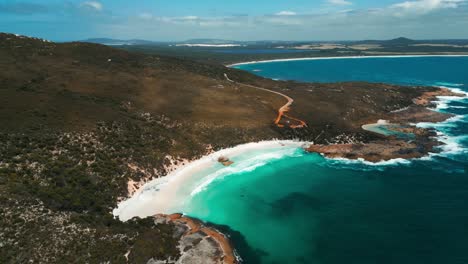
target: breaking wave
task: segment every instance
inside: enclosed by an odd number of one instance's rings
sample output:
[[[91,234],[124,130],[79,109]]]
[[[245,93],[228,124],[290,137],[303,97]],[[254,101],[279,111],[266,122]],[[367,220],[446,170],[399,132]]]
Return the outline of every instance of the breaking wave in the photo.
[[[232,176],[254,171],[258,168],[266,165],[275,161],[288,157],[298,157],[303,155],[302,149],[298,148],[290,148],[292,149],[279,150],[277,151],[260,154],[254,157],[242,160],[240,160],[232,166],[223,168],[205,176],[201,182],[194,186],[193,190],[189,195],[194,196],[201,192],[205,190],[209,185],[218,180],[222,180],[228,176]]]
[[[304,155],[303,146],[306,142],[290,141],[265,141],[241,145],[231,148],[220,150],[182,167],[165,177],[156,179],[146,184],[136,193],[130,198],[122,202],[114,209],[113,214],[124,221],[136,216],[141,217],[145,217],[160,213],[174,213],[183,211],[185,204],[191,200],[191,197],[196,195],[204,190],[211,184],[217,180],[221,180],[225,177],[251,172],[260,167],[286,157],[299,157]],[[222,166],[218,161],[218,157],[227,157],[235,163],[228,167]]]

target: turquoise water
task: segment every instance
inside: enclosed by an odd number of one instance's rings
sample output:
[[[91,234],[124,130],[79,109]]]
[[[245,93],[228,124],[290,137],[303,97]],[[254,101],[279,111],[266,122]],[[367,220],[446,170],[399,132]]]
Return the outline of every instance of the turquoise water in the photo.
[[[202,190],[187,199],[184,209],[186,214],[220,225],[227,225],[236,235],[233,239],[245,263],[299,263],[340,264],[345,263],[368,264],[384,263],[413,264],[423,263],[462,264],[468,263],[468,100],[447,100],[439,105],[439,110],[454,113],[457,117],[443,124],[421,124],[421,126],[435,126],[446,145],[442,147],[443,153],[420,160],[387,162],[383,164],[373,165],[357,161],[329,160],[315,154],[305,154],[301,148],[285,151],[284,156],[273,160],[259,159],[257,166],[237,171],[234,166],[230,173],[213,181]],[[442,85],[468,91],[468,58],[383,58],[379,59],[363,59],[280,62],[238,66],[271,78],[326,82],[356,80],[414,85]],[[252,162],[252,155],[236,157],[236,166],[242,167],[242,162]]]

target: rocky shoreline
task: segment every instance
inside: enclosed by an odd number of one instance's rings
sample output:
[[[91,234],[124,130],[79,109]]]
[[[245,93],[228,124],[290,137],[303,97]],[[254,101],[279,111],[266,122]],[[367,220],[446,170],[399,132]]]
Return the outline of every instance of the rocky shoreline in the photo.
[[[390,112],[382,117],[391,125],[388,129],[396,133],[402,133],[414,136],[410,140],[400,138],[394,135],[386,136],[375,132],[367,131],[372,134],[374,139],[367,142],[344,144],[311,145],[305,150],[312,153],[319,153],[326,157],[332,158],[361,159],[370,162],[378,162],[396,159],[404,159],[421,158],[431,152],[437,152],[437,147],[443,144],[436,139],[436,132],[431,129],[417,127],[414,123],[425,122],[442,122],[452,117],[452,115],[434,111],[427,108],[433,105],[438,96],[454,96],[461,97],[465,95],[452,92],[448,89],[441,88],[437,90],[424,93],[413,101],[413,104],[401,110]],[[180,255],[177,259],[168,263],[224,263],[228,264],[241,263],[241,259],[236,254],[235,249],[227,237],[221,231],[206,225],[199,220],[179,214],[166,215],[159,214],[154,216],[155,223],[170,224],[176,228],[175,236],[178,240]],[[233,164],[228,155],[221,155],[215,160],[226,167]],[[151,259],[149,263],[167,263]]]
[[[366,143],[348,144],[312,145],[305,150],[312,153],[319,153],[326,157],[333,158],[360,159],[371,162],[375,162],[386,161],[394,159],[405,159],[420,158],[425,156],[429,153],[438,152],[437,146],[444,144],[437,140],[436,133],[433,129],[420,128],[414,124],[424,122],[436,123],[445,121],[454,115],[434,111],[426,108],[432,106],[439,96],[466,97],[464,94],[457,93],[445,88],[441,88],[435,91],[426,92],[413,100],[413,105],[399,111],[394,111],[383,117],[386,120],[390,120],[392,125],[391,131],[398,132],[414,135],[413,139],[405,140],[392,135],[384,135],[374,132],[370,132],[379,138]]]
[[[155,223],[160,224],[173,224],[176,231],[174,235],[179,237],[179,243],[180,257],[172,263],[186,264],[235,264],[240,263],[240,261],[236,254],[234,249],[229,240],[224,234],[214,228],[207,226],[200,221],[180,214],[175,214],[169,215],[159,214],[154,216]],[[152,260],[147,263],[167,263],[165,262],[159,262],[156,260]]]
[[[431,152],[437,152],[437,147],[443,144],[437,140],[435,130],[418,127],[414,124],[420,122],[442,122],[452,117],[452,115],[434,111],[427,108],[433,105],[438,96],[454,96],[461,97],[465,95],[452,92],[448,89],[441,88],[435,91],[425,92],[419,97],[413,100],[413,104],[401,110],[391,112],[381,117],[391,125],[388,129],[396,133],[401,133],[412,135],[411,139],[403,139],[393,135],[387,136],[374,132],[368,131],[375,139],[362,143],[317,145],[311,145],[305,150],[312,153],[319,153],[326,157],[331,158],[361,159],[373,163],[395,159],[404,159],[421,158]],[[235,249],[228,238],[220,231],[205,224],[199,220],[180,214],[169,215],[159,214],[154,216],[155,224],[172,224],[176,229],[175,235],[178,240],[180,255],[177,259],[169,263],[221,263],[231,264],[243,262],[236,254]],[[217,158],[217,162],[225,166],[230,166],[234,162],[227,156],[222,155]],[[151,259],[149,263],[167,263]]]

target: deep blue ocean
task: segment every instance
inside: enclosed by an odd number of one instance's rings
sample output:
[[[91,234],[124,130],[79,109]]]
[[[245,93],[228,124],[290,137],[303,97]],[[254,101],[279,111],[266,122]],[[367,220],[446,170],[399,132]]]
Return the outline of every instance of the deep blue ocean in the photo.
[[[442,85],[446,84],[451,85],[455,84],[455,87],[468,84],[468,69],[467,65],[468,57],[420,57],[366,58],[331,59],[308,60],[290,61],[282,61],[240,65],[235,68],[246,70],[262,76],[274,79],[287,80],[294,80],[306,82],[327,82],[356,81],[379,82],[408,85]]]
[[[468,264],[468,99],[443,98],[436,110],[453,113],[457,116],[441,124],[418,124],[424,127],[436,127],[441,140],[446,143],[440,154],[432,154],[425,158],[416,160],[398,160],[376,164],[372,164],[356,161],[326,159],[316,154],[307,154],[299,147],[271,149],[241,154],[232,158],[235,164],[227,169],[218,164],[206,175],[193,176],[193,186],[185,183],[186,194],[179,197],[183,204],[180,208],[184,213],[218,225],[229,226],[232,239],[245,263],[276,264],[298,263],[325,264]],[[275,79],[320,82],[362,81],[412,85],[444,86],[461,91],[468,91],[468,57],[414,57],[410,58],[371,58],[314,60],[261,63],[235,66],[259,75]]]

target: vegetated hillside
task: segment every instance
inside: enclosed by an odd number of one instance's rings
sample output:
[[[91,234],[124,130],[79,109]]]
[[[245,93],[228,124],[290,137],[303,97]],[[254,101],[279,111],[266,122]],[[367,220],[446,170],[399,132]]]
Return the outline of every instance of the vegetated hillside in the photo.
[[[22,263],[32,261],[46,263],[79,263],[126,262],[125,254],[129,252],[128,259],[132,263],[137,259],[161,259],[178,258],[177,237],[170,225],[156,225],[151,220],[139,220],[123,223],[113,219],[110,213],[120,199],[127,196],[129,180],[140,182],[165,175],[167,165],[172,161],[197,158],[212,148],[217,149],[251,141],[276,138],[297,138],[327,142],[341,142],[343,133],[353,139],[365,140],[369,135],[360,130],[360,123],[370,119],[378,119],[379,115],[405,106],[424,89],[404,88],[385,85],[357,83],[337,84],[304,84],[269,80],[219,65],[210,65],[177,59],[133,53],[96,44],[80,43],[55,44],[42,40],[0,33],[0,263]],[[307,121],[309,127],[301,129],[279,128],[273,124],[278,108],[286,103],[284,97],[240,84],[245,83],[282,92],[296,99],[289,115]],[[224,73],[236,83],[227,81]]]
[[[190,63],[174,59],[134,54],[100,45],[81,43],[56,44],[23,38],[15,38],[4,36],[1,43],[1,51],[2,63],[1,67],[2,119],[5,129],[21,129],[35,125],[44,125],[57,127],[61,129],[84,129],[94,126],[95,121],[108,121],[129,117],[124,113],[143,111],[153,114],[163,114],[174,119],[224,126],[259,126],[268,124],[275,109],[282,103],[280,98],[252,90],[240,91],[230,86],[223,80],[224,68]],[[254,96],[264,96],[269,103],[264,105],[257,102]]]
[[[161,225],[155,227],[151,220],[124,224],[112,219],[111,212],[120,197],[127,197],[127,183],[131,178],[137,182],[166,174],[164,167],[170,161],[170,157],[192,159],[205,153],[208,146],[218,148],[277,135],[270,124],[274,118],[277,108],[283,104],[282,98],[254,90],[235,87],[224,81],[223,68],[209,67],[172,59],[134,54],[100,45],[79,43],[56,44],[37,39],[0,34],[0,184],[0,263],[23,263],[32,260],[45,263],[100,263],[107,260],[117,263],[125,262],[124,254],[131,250],[129,257],[168,259],[178,256],[177,241],[171,226]],[[139,241],[145,237],[155,237],[150,241]]]

